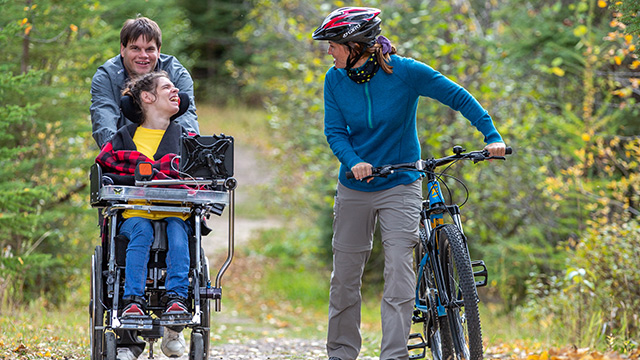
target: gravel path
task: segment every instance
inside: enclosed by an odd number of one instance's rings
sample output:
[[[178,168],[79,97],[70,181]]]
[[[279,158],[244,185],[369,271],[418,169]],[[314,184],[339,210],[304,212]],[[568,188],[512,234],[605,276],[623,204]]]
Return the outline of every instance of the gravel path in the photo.
[[[292,339],[272,338],[268,337],[243,342],[239,341],[233,341],[228,344],[212,348],[209,359],[239,359],[265,360],[270,359],[326,359],[324,344],[319,341],[314,341],[298,339]]]
[[[267,337],[243,341],[239,340],[231,340],[228,344],[217,346],[212,346],[210,350],[209,360],[243,360],[247,359],[256,360],[326,360],[327,358],[323,342],[318,340],[313,340],[282,338],[274,338]],[[179,358],[170,358],[165,356],[160,352],[159,344],[154,347],[154,359],[159,360],[188,360],[188,356],[185,355]],[[358,360],[377,360],[377,358],[371,357],[359,357]],[[144,352],[138,359],[144,360],[148,359],[148,353]]]
[[[264,338],[242,340],[238,339],[232,339],[227,344],[211,347],[209,356],[209,360],[239,360],[243,359],[260,360],[272,360],[276,359],[287,360],[297,359],[314,360],[326,359],[324,344],[320,341],[298,339],[276,338],[266,337]],[[170,358],[163,355],[158,342],[154,348],[154,359],[159,360],[165,360],[169,359],[178,360],[189,360],[186,354],[179,358]],[[140,360],[148,360],[148,350],[139,357]]]

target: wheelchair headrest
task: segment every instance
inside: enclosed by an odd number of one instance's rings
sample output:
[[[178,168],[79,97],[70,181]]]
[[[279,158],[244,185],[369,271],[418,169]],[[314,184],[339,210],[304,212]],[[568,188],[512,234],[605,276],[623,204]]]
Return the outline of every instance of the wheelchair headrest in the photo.
[[[132,97],[128,95],[121,96],[120,104],[120,108],[125,117],[135,123],[141,123],[142,112],[140,108],[134,101]],[[180,99],[179,111],[170,118],[173,120],[185,113],[188,109],[190,104],[190,100],[188,94],[184,92],[179,92],[178,95]]]

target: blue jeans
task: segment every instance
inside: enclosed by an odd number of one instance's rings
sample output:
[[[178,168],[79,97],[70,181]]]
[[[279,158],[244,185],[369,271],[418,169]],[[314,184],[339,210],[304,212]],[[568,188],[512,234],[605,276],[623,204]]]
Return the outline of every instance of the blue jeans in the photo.
[[[143,296],[147,277],[147,265],[149,261],[150,249],[154,239],[154,233],[151,220],[139,217],[132,217],[124,221],[119,232],[129,238],[129,243],[126,252],[124,299],[130,296]],[[181,219],[174,217],[164,218],[167,223],[168,250],[166,259],[167,267],[167,274],[165,285],[167,293],[173,293],[184,298],[188,298],[188,275],[190,264],[189,245],[188,240],[192,233],[191,226]]]

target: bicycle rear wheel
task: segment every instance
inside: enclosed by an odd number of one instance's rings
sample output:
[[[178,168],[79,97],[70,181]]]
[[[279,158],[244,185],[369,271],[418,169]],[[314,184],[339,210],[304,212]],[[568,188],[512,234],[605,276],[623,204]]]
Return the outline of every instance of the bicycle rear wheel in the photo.
[[[478,360],[483,359],[483,351],[481,327],[478,306],[478,301],[474,277],[469,256],[460,230],[454,225],[444,225],[437,233],[440,250],[441,263],[444,274],[444,286],[450,305],[447,309],[447,316],[451,338],[453,345],[453,359]]]

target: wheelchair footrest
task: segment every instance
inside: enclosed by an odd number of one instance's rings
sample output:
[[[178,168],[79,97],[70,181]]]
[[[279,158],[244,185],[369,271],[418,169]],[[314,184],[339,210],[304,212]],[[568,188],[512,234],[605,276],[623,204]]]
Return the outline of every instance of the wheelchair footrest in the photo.
[[[164,314],[160,317],[159,322],[159,324],[163,326],[171,326],[186,325],[190,324],[192,320],[192,315],[190,314],[174,315],[164,315]]]
[[[474,277],[476,281],[475,282],[476,287],[486,286],[488,281],[488,273],[487,268],[483,260],[476,260],[471,262],[473,270]]]
[[[149,317],[141,317],[139,318],[121,318],[120,321],[121,326],[119,328],[125,329],[146,330],[151,330],[153,327],[153,320]]]
[[[426,350],[427,344],[424,339],[421,333],[414,333],[409,335],[409,343],[407,346],[408,351],[420,350],[422,351],[415,354],[410,355],[409,359],[412,360],[421,359],[425,358],[426,354]],[[417,340],[416,342],[412,343],[412,340]]]

